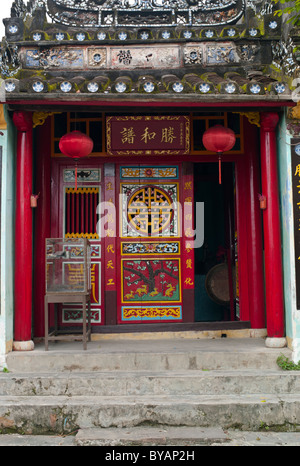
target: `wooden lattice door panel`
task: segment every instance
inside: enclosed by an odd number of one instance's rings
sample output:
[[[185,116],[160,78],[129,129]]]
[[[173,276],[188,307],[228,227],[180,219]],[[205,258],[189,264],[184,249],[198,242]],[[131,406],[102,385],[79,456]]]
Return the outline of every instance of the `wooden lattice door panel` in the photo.
[[[65,187],[65,237],[68,238],[83,236],[92,239],[97,239],[98,236],[96,232],[97,224],[97,207],[99,203],[99,187],[81,187],[77,189],[70,187]]]
[[[120,190],[120,256],[118,299],[118,323],[137,323],[183,321],[183,310],[182,242],[180,224],[180,202],[182,194],[181,166],[121,166],[119,182]]]
[[[170,194],[160,186],[152,185],[148,185],[144,186],[140,186],[133,192],[128,200],[127,207],[127,216],[130,227],[140,235],[147,237],[157,236],[161,235],[165,236],[166,230],[170,229],[174,215],[174,207],[172,207],[172,191],[176,192],[176,186],[171,187],[169,184],[168,188]]]
[[[141,182],[128,184],[121,182],[122,208],[122,237],[156,237],[165,238],[178,236],[179,232],[179,223],[177,210],[179,197],[179,183],[165,183],[161,184],[149,183],[145,183]]]

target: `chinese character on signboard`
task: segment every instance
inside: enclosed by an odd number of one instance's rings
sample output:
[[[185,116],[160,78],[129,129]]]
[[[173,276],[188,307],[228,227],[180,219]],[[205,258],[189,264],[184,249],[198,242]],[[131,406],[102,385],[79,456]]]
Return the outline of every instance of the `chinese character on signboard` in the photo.
[[[185,116],[116,116],[112,117],[108,117],[106,123],[107,145],[107,151],[109,155],[179,155],[188,154],[190,149],[190,126],[189,117]]]

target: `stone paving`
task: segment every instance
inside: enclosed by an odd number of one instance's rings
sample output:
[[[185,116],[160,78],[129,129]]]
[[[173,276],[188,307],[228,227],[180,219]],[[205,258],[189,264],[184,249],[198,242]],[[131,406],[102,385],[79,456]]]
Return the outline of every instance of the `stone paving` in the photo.
[[[210,434],[212,438],[208,438],[206,444],[202,442],[200,446],[195,445],[189,449],[196,449],[205,446],[212,446],[216,447],[225,446],[294,446],[300,446],[300,432],[282,432],[278,433],[274,432],[250,432],[228,431],[224,432],[224,439],[220,440],[219,429],[216,428],[216,432],[215,436],[219,440],[214,442],[214,436],[212,431]],[[0,435],[0,447],[5,446],[61,446],[66,447],[75,446],[79,446],[76,436],[47,436],[43,435],[37,436],[10,434],[12,435]],[[135,448],[139,449],[139,446],[121,447],[126,451],[134,451]],[[183,443],[181,446],[186,447]],[[169,449],[165,446],[165,450]]]
[[[89,405],[85,399],[89,393],[95,407],[107,402],[99,412],[102,417],[93,418],[95,409],[90,410],[89,418],[82,417],[82,425],[78,425],[75,431],[53,431],[53,435],[0,435],[0,446],[103,446],[108,447],[122,445],[126,450],[140,446],[156,446],[175,447],[188,445],[196,449],[202,446],[300,446],[300,424],[298,416],[300,372],[281,371],[276,362],[278,355],[282,354],[291,359],[291,351],[287,348],[267,348],[263,338],[218,338],[122,339],[107,339],[89,342],[87,351],[83,351],[81,342],[62,342],[51,344],[48,353],[44,349],[43,343],[37,344],[32,352],[15,352],[8,355],[8,373],[0,374],[2,409],[0,415],[0,421],[19,423],[23,400],[27,413],[36,408],[41,424],[43,408],[53,422],[52,410],[64,402],[69,410],[80,394],[86,410]],[[120,400],[132,403],[132,410],[137,410],[138,400],[142,400],[146,392],[149,396],[144,411],[149,414],[157,397],[168,393],[177,399],[177,404],[165,406],[165,414],[162,408],[164,401],[160,401],[155,412],[156,425],[150,428],[140,426],[141,422],[132,421],[133,411],[128,418],[128,424],[124,424],[124,416],[120,418],[120,431],[113,417],[117,415],[117,407],[122,405],[123,415],[125,409]],[[185,410],[195,400],[195,414],[207,408],[213,422],[209,427],[199,424],[199,415],[195,416],[195,423],[189,425],[170,422],[170,413],[179,412],[180,399]],[[243,425],[240,431],[227,427],[220,424],[221,411],[226,414],[226,408],[235,413],[239,405],[239,397],[243,403],[243,409],[249,419],[256,420],[255,432]],[[263,419],[263,413],[274,415],[275,410],[282,410],[289,421],[280,420],[281,430],[292,428],[295,432],[279,432],[260,430],[259,420]],[[112,409],[112,417],[106,427],[102,412],[107,412]],[[158,423],[165,419],[170,424],[164,428]],[[115,398],[111,392],[118,389],[118,394]],[[44,434],[48,433],[45,422]],[[32,411],[32,420],[37,417]],[[204,401],[199,409],[201,397]],[[217,412],[212,418],[212,410]],[[187,386],[191,392],[186,394]],[[6,418],[9,411],[11,419]],[[262,429],[269,427],[262,424]]]

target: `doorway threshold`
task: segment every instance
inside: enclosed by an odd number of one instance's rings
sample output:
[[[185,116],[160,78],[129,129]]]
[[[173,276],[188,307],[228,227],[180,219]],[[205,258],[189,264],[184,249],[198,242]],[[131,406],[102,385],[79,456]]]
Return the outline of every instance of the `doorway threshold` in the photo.
[[[250,322],[229,322],[223,321],[221,322],[203,322],[175,324],[138,324],[115,325],[99,327],[92,329],[91,341],[94,341],[113,338],[122,339],[169,339],[184,338],[188,339],[207,338],[262,338],[267,336],[266,329],[251,329]]]
[[[230,329],[251,329],[250,321],[210,321],[209,322],[167,323],[130,324],[108,325],[94,327],[94,333],[111,333],[146,332],[178,332],[185,331],[220,330],[225,328]]]

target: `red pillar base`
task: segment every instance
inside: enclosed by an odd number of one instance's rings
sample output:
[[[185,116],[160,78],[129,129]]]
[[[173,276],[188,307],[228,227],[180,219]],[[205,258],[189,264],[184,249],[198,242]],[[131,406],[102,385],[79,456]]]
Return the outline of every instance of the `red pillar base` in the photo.
[[[32,351],[34,348],[34,342],[31,340],[27,341],[20,341],[22,342],[14,341],[13,344],[13,351]]]
[[[265,345],[269,348],[282,348],[287,346],[287,342],[285,337],[279,338],[281,337],[276,337],[278,338],[266,338]]]

